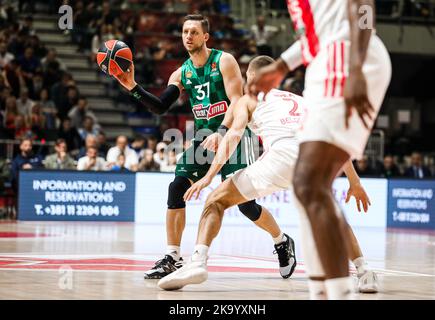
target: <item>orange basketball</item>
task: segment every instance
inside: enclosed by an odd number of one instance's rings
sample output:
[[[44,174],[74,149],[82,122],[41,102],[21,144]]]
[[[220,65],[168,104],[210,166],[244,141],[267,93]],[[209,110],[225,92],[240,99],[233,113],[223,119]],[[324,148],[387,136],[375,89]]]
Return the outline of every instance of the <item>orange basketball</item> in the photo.
[[[126,71],[130,66],[132,62],[132,53],[130,49],[124,42],[117,40],[108,40],[101,46],[98,52],[96,57],[97,63],[103,72],[107,73],[112,76],[113,75],[118,75]]]

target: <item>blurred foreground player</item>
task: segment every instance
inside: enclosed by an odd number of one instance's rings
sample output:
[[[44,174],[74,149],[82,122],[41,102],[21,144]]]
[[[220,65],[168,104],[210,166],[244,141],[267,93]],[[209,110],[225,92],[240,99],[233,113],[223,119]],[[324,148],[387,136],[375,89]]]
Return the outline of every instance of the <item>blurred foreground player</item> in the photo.
[[[232,177],[224,182],[209,195],[201,218],[196,245],[190,262],[171,274],[159,281],[158,285],[162,288],[168,290],[179,289],[188,284],[196,284],[205,281],[208,277],[206,265],[209,246],[220,230],[225,209],[237,204],[268,195],[274,192],[288,189],[291,185],[295,165],[299,149],[299,142],[297,136],[308,106],[302,97],[283,91],[272,89],[263,101],[258,102],[249,95],[242,97],[235,106],[233,123],[221,143],[208,173],[185,193],[185,201],[190,200],[195,193],[199,196],[200,191],[208,186],[237,146],[247,125],[264,140],[265,151],[261,158],[248,167],[238,172]],[[366,265],[357,241],[350,227],[346,226],[349,232],[346,239],[351,242],[349,248],[349,257],[355,265],[357,269],[359,281],[358,285],[360,292],[377,292],[376,276]],[[344,168],[350,184],[346,202],[354,195],[359,211],[361,201],[365,212],[370,202],[353,167],[352,162],[348,161]],[[248,83],[254,76],[258,69],[274,62],[272,58],[265,56],[259,56],[250,62],[247,72]],[[302,242],[305,256],[317,252],[311,235],[311,240]],[[301,233],[308,233],[310,229],[309,221],[302,216],[301,223]],[[311,298],[321,298],[315,295]]]
[[[227,111],[238,101],[243,92],[243,81],[239,66],[233,55],[217,50],[207,48],[206,43],[209,38],[209,21],[200,15],[190,15],[185,18],[182,35],[184,47],[191,57],[177,70],[171,75],[167,87],[159,98],[146,91],[134,81],[134,64],[130,71],[117,76],[118,81],[139,101],[151,111],[158,114],[164,114],[178,98],[183,88],[187,92],[195,119],[195,138],[191,147],[186,150],[178,162],[176,168],[175,179],[169,186],[168,195],[168,207],[166,219],[167,243],[167,250],[164,258],[156,262],[155,266],[144,274],[145,279],[159,279],[173,272],[182,265],[182,259],[180,255],[180,245],[185,224],[185,203],[183,196],[193,182],[198,181],[207,173],[212,159],[203,156],[207,149],[215,151],[221,138],[221,134],[232,122],[232,113]],[[275,242],[275,249],[278,256],[281,277],[287,278],[291,275],[296,264],[293,240],[281,231],[269,211],[257,204],[254,199],[247,202],[239,204],[239,210],[259,227],[269,232]],[[223,180],[255,161],[249,132],[244,137],[244,144],[239,144],[231,160],[222,165],[221,172]],[[204,136],[208,137],[202,142]]]
[[[250,85],[250,91],[254,96],[260,92],[267,93],[279,83],[287,73],[303,63],[307,66],[304,96],[310,108],[300,136],[301,144],[293,181],[295,194],[299,202],[299,208],[310,223],[318,254],[311,256],[306,262],[307,270],[311,280],[310,285],[313,294],[325,295],[329,299],[352,299],[352,285],[347,260],[347,224],[332,194],[332,182],[349,159],[361,158],[376,116],[380,108],[391,77],[391,62],[387,51],[382,42],[374,33],[374,0],[287,0],[288,8],[299,40],[286,51],[277,62],[264,68]]]

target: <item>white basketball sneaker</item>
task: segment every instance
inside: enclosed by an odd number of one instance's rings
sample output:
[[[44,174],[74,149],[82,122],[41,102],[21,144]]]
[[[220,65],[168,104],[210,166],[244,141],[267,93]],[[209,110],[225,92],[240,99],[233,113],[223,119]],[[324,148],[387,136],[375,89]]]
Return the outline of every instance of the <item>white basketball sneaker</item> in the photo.
[[[360,293],[377,293],[378,291],[378,280],[376,274],[372,271],[369,270],[362,274],[363,275],[358,275],[358,289]]]
[[[207,280],[208,276],[206,261],[202,260],[196,261],[191,261],[187,263],[182,267],[168,275],[162,278],[157,284],[161,289],[168,290],[177,290],[182,288],[187,285],[192,284],[199,284]]]

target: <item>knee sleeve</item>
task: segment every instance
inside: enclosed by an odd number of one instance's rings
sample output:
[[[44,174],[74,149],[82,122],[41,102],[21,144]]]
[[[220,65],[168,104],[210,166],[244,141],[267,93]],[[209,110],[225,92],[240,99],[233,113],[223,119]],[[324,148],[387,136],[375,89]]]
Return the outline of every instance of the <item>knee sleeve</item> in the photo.
[[[183,198],[185,192],[189,189],[191,185],[190,181],[186,177],[176,176],[173,182],[170,183],[168,190],[168,202],[167,200],[168,209],[176,209],[185,208],[185,202]]]
[[[246,202],[238,205],[239,210],[248,218],[252,221],[254,221],[254,222],[259,219],[262,211],[262,207],[253,200]]]

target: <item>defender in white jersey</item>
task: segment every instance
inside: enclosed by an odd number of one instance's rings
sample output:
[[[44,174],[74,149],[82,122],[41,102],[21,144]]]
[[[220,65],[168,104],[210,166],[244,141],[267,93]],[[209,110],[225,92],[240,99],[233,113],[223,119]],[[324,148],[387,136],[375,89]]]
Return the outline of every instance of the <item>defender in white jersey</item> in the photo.
[[[220,145],[210,169],[204,178],[192,185],[185,195],[186,201],[211,183],[214,177],[232,153],[240,140],[246,126],[262,139],[265,150],[262,156],[253,164],[238,172],[212,192],[207,200],[201,220],[197,243],[191,262],[161,280],[158,284],[161,288],[168,290],[178,289],[187,284],[199,283],[207,279],[206,263],[208,248],[219,230],[225,209],[249,199],[253,199],[266,196],[274,192],[287,189],[291,186],[292,178],[298,153],[299,145],[297,134],[306,113],[306,103],[303,98],[288,92],[273,89],[264,100],[260,97],[259,102],[247,95],[241,98],[234,110],[234,120],[228,132],[225,136]],[[376,291],[377,287],[375,275],[367,269],[356,239],[349,227],[349,233],[352,251],[348,252],[350,259],[355,262],[358,270],[363,271],[364,277],[360,277],[360,284],[359,288],[361,292]],[[272,58],[265,56],[256,57],[250,64],[247,73],[248,79],[252,78],[258,68],[274,62]],[[358,184],[352,184],[347,197],[352,195],[366,207],[369,201],[364,189]],[[315,250],[313,241],[301,245],[309,250]],[[349,181],[356,181],[358,177],[352,167],[352,171],[345,173],[354,178]],[[310,228],[306,220],[304,228],[301,224],[302,229]]]
[[[267,93],[279,84],[287,73],[302,64],[307,65],[304,96],[310,108],[300,136],[301,144],[293,181],[295,194],[299,202],[302,215],[309,220],[319,256],[313,256],[306,263],[314,291],[325,292],[329,299],[344,299],[351,298],[351,282],[346,255],[346,222],[331,192],[333,181],[349,160],[361,157],[391,78],[391,64],[388,53],[381,41],[376,35],[374,29],[374,0],[287,0],[289,11],[299,38],[281,57],[277,62],[261,70],[248,88],[254,96],[261,92]]]

